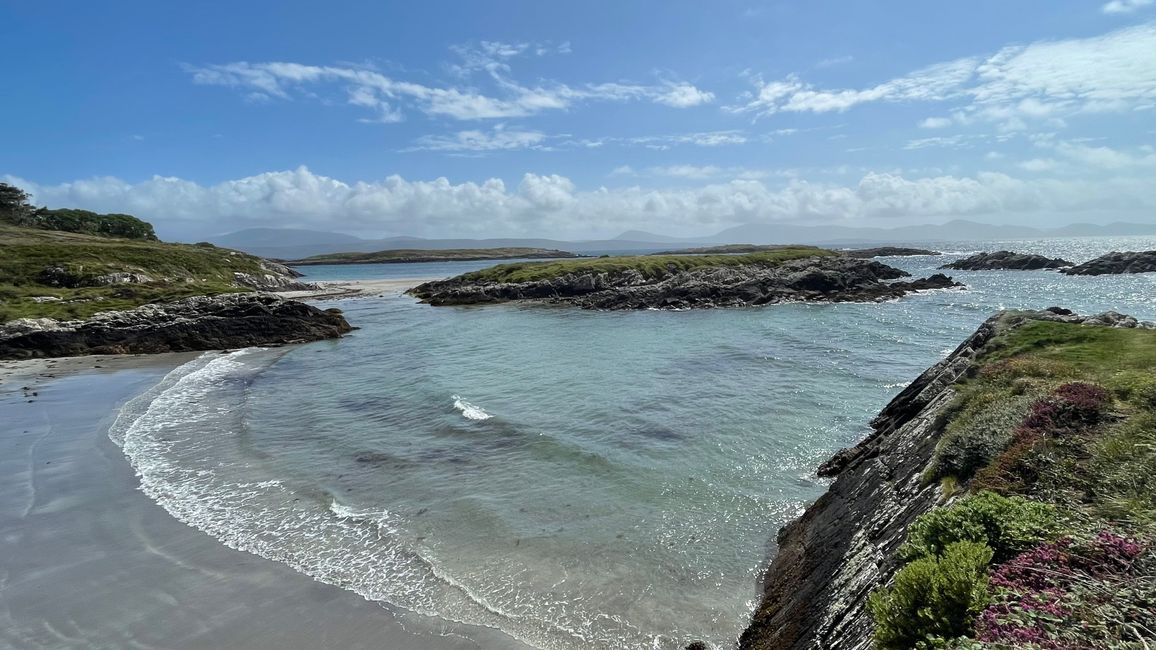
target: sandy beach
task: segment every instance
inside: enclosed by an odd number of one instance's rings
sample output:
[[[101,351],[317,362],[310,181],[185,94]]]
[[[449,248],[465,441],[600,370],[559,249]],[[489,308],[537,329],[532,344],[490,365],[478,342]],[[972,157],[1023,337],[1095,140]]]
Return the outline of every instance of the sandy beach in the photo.
[[[227,547],[176,520],[137,490],[137,479],[120,449],[109,440],[106,432],[121,404],[158,382],[172,368],[194,357],[196,353],[115,357],[85,357],[0,363],[0,648],[368,648],[453,650],[524,647],[501,633],[394,611],[339,588],[319,583],[280,564]]]
[[[402,294],[409,289],[425,282],[443,278],[435,277],[415,278],[372,280],[355,280],[323,281],[315,282],[322,287],[318,290],[277,292],[276,294],[289,299],[308,300],[321,300],[366,297],[394,296]]]

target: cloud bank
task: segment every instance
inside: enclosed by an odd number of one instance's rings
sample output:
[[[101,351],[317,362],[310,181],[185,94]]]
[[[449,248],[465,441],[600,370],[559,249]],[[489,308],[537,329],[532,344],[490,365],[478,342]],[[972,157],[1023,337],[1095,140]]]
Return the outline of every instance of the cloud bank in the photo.
[[[649,189],[636,186],[580,190],[568,177],[528,173],[512,188],[500,179],[455,184],[444,178],[424,181],[392,176],[379,181],[348,183],[314,173],[307,168],[270,172],[208,186],[178,178],[159,176],[134,184],[110,176],[47,186],[8,176],[5,180],[29,190],[37,203],[57,207],[82,206],[89,209],[132,213],[155,222],[163,231],[187,237],[214,234],[255,226],[320,228],[379,235],[384,233],[429,236],[505,236],[604,237],[629,228],[698,233],[733,224],[785,222],[876,224],[899,219],[935,220],[939,218],[994,215],[1004,218],[1023,215],[1104,210],[1123,212],[1156,210],[1149,175],[1117,175],[1102,180],[1034,177],[1046,164],[1024,178],[983,171],[972,176],[941,175],[912,178],[896,172],[869,172],[852,184],[821,183],[793,178],[775,186],[754,178],[735,178],[688,188]],[[1126,163],[1100,148],[1075,149],[1059,144],[1052,149],[1062,158],[1093,158],[1115,170]],[[686,179],[705,178],[721,170],[707,168],[675,167],[659,171]],[[1147,166],[1149,158],[1132,158],[1128,164]]]

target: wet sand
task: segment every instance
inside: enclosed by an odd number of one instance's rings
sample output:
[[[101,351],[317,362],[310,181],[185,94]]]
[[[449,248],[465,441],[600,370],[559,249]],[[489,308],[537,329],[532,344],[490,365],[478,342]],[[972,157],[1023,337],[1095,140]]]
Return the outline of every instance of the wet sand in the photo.
[[[120,449],[105,434],[121,404],[148,388],[195,353],[146,356],[90,357],[0,363],[0,648],[266,648],[282,650],[329,648],[380,648],[394,650],[452,650],[526,648],[498,631],[456,624],[389,609],[339,588],[319,583],[276,562],[231,549],[176,520],[137,490],[137,479]]]

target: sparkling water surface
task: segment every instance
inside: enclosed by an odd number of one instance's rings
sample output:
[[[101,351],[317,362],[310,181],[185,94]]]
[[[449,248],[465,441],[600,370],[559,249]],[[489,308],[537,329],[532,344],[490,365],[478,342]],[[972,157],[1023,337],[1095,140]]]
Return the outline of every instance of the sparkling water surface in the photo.
[[[512,305],[431,308],[404,297],[347,300],[337,303],[360,330],[341,340],[280,349],[208,355],[180,369],[129,407],[112,432],[141,474],[143,489],[179,518],[233,546],[288,563],[304,573],[418,614],[496,627],[541,648],[677,648],[696,638],[730,648],[759,597],[757,573],[772,551],[775,532],[826,489],[813,470],[835,450],[853,444],[867,432],[869,419],[894,395],[999,309],[1063,306],[1087,313],[1112,310],[1156,320],[1156,274],[1070,278],[1054,272],[953,272],[969,289],[933,291],[879,304],[787,305],[704,311],[593,312],[558,306]],[[1150,237],[940,244],[951,256],[881,259],[921,277],[965,253],[1005,248],[1084,261],[1109,250],[1156,250]],[[306,267],[307,279],[429,277],[483,268],[487,262]]]

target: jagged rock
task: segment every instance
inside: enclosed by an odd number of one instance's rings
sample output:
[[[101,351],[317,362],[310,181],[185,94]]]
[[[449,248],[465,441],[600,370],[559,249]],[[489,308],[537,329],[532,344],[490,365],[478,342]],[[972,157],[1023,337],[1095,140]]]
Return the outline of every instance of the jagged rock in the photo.
[[[842,254],[850,257],[863,258],[886,257],[891,256],[910,256],[939,255],[943,254],[937,251],[924,249],[888,246],[880,247],[843,251]]]
[[[1084,318],[1060,307],[1038,312],[1003,312],[987,320],[949,356],[920,375],[879,413],[871,423],[872,433],[854,448],[841,450],[820,467],[820,475],[836,477],[828,490],[798,518],[777,533],[777,552],[763,576],[763,597],[739,643],[739,650],[870,650],[873,646],[872,626],[866,604],[869,593],[889,580],[900,565],[895,553],[904,540],[908,526],[919,516],[933,508],[942,497],[938,483],[924,481],[960,379],[968,376],[988,342],[998,333],[1038,319],[1096,326],[1156,328],[1156,324],[1110,313]]]
[[[88,282],[95,286],[103,286],[117,284],[139,284],[153,282],[154,280],[150,275],[140,273],[117,272],[93,277]]]
[[[1072,263],[1060,258],[1048,258],[1044,256],[1033,254],[1017,253],[1009,251],[979,253],[939,267],[945,269],[976,271],[987,270],[1028,270],[1055,269],[1072,266]]]
[[[1156,251],[1144,251],[1142,252],[1112,252],[1066,270],[1062,272],[1069,275],[1131,274],[1136,273],[1156,272]]]
[[[674,309],[731,307],[795,301],[874,301],[898,298],[912,291],[961,286],[942,274],[911,282],[890,282],[910,275],[899,269],[873,261],[840,256],[797,259],[772,267],[754,265],[709,267],[683,271],[674,266],[662,277],[647,279],[635,268],[614,274],[604,273],[567,274],[549,279],[517,283],[502,283],[472,280],[464,276],[422,284],[408,292],[432,305],[470,304],[519,300],[534,300],[570,304],[589,309]]]
[[[276,292],[283,291],[299,291],[316,290],[321,287],[313,283],[307,283],[298,281],[289,276],[268,273],[261,275],[255,275],[238,272],[234,272],[234,284],[262,291]]]
[[[151,353],[232,348],[260,345],[295,343],[338,337],[353,329],[339,313],[326,312],[306,304],[273,296],[249,294],[227,294],[213,297],[198,296],[162,304],[151,304],[124,311],[102,312],[86,320],[58,321],[51,319],[20,319],[0,325],[0,359],[108,354]]]

